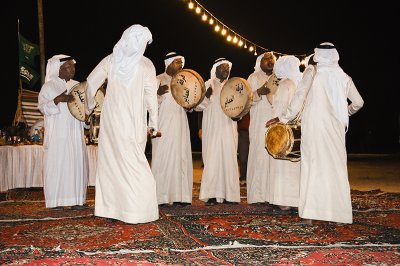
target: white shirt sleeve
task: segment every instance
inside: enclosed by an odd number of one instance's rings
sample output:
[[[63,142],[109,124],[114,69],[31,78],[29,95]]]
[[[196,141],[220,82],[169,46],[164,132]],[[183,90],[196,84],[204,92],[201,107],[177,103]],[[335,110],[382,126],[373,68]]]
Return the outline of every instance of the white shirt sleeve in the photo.
[[[353,115],[354,114],[360,109],[361,109],[364,103],[363,99],[362,98],[354,84],[354,83],[351,78],[347,85],[348,87],[348,98],[351,102],[350,106],[349,104],[348,107],[348,112],[349,116]]]
[[[87,88],[85,94],[85,112],[88,116],[89,115],[96,105],[95,96],[98,89],[99,89],[106,79],[108,75],[108,72],[110,60],[110,56],[107,56],[99,63],[89,75],[87,78]]]
[[[314,66],[311,65],[305,69],[301,80],[298,85],[294,95],[286,111],[283,115],[279,116],[279,120],[284,123],[286,123],[296,118],[297,115],[301,110],[307,95],[311,87],[313,80],[314,74],[314,70],[315,70]]]

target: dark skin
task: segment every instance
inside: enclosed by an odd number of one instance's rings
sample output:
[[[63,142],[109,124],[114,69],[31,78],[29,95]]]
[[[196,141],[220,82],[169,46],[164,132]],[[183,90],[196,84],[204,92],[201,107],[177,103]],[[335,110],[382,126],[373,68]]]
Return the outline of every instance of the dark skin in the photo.
[[[73,78],[75,74],[75,64],[73,60],[68,60],[62,65],[61,66],[59,70],[59,77],[67,82]],[[73,100],[73,96],[71,95],[66,94],[67,90],[64,91],[64,92],[57,96],[53,100],[56,105],[61,102],[69,102]]]
[[[228,78],[228,77],[230,73],[230,68],[228,63],[224,63],[216,67],[216,73],[215,71],[216,76],[220,81],[221,83]],[[209,87],[206,92],[205,96],[208,98],[210,98],[213,92],[211,87]]]
[[[183,62],[181,58],[176,58],[178,59],[173,60],[173,62],[167,67],[166,72],[170,77],[174,76],[177,72],[183,68]],[[157,91],[157,94],[161,96],[169,91],[169,89],[168,85],[160,85]]]
[[[265,53],[260,62],[260,67],[267,75],[271,75],[273,71],[273,69],[275,62],[275,57],[270,53]],[[268,95],[266,94],[270,93],[270,89],[267,86],[267,82],[265,82],[258,90],[257,88],[257,92],[259,96],[264,95]]]

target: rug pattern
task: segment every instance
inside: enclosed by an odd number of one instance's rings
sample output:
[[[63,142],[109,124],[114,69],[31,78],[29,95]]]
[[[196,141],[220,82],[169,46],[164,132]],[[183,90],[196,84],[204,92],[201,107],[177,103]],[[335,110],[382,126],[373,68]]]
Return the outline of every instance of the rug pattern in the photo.
[[[241,204],[219,204],[208,206],[200,201],[194,201],[192,206],[160,206],[160,219],[152,223],[131,225],[119,221],[113,222],[94,216],[94,188],[88,188],[88,208],[84,210],[72,210],[56,211],[44,208],[43,193],[41,189],[10,190],[0,203],[0,265],[20,265],[24,264],[45,265],[240,265],[313,265],[317,264],[332,265],[344,264],[361,265],[400,265],[400,193],[385,193],[379,190],[366,192],[352,191],[354,223],[349,225],[317,221],[310,226],[302,224],[297,211],[282,212],[265,204],[248,205],[243,197]]]

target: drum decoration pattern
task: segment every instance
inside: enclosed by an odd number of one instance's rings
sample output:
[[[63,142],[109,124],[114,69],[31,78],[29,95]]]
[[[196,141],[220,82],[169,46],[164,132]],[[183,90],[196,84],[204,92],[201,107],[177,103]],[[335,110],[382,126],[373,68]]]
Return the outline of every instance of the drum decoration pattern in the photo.
[[[206,90],[204,81],[202,77],[195,71],[191,69],[182,69],[177,72],[172,78],[170,86],[172,95],[176,102],[185,109],[189,110],[195,107],[202,102],[204,98]]]
[[[85,111],[84,106],[85,102],[84,100],[84,96],[87,86],[87,82],[85,81],[79,83],[72,87],[72,88],[69,93],[69,94],[73,96],[73,100],[67,103],[70,113],[77,119],[81,121],[85,121]]]
[[[300,150],[301,128],[300,124],[290,124],[276,123],[268,126],[265,136],[265,147],[271,156],[276,159],[280,159],[289,160],[293,162],[300,161],[301,157]]]
[[[232,77],[225,83],[221,91],[220,96],[220,104],[223,111],[226,115],[232,118],[240,118],[247,114],[250,110],[253,100],[253,93],[250,85],[247,80],[239,77]]]
[[[72,88],[69,93],[69,94],[73,96],[73,100],[72,101],[67,103],[70,113],[77,119],[81,121],[85,121],[85,104],[84,95],[87,88],[87,82],[85,81],[79,83],[72,87]],[[97,91],[97,92],[95,96],[96,105],[94,109],[94,113],[97,110],[101,110],[102,104],[104,100],[105,90],[103,86]]]

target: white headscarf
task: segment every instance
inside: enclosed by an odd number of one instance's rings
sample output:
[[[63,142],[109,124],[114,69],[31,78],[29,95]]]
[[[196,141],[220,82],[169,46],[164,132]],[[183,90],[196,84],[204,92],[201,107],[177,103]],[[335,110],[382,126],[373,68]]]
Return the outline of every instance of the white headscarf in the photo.
[[[116,44],[113,49],[112,57],[111,62],[111,74],[109,78],[112,83],[114,79],[118,79],[123,85],[128,86],[131,81],[133,77],[134,70],[138,62],[142,58],[146,48],[146,46],[152,42],[152,35],[149,29],[140,25],[136,24],[130,27],[124,31],[120,40]]]
[[[319,74],[320,78],[325,80],[327,85],[324,88],[326,92],[331,103],[332,107],[335,111],[336,116],[347,128],[349,120],[348,115],[347,91],[341,88],[347,88],[347,83],[349,79],[347,75],[338,64],[339,59],[339,55],[334,45],[328,42],[324,42],[314,49],[315,54],[314,56],[314,60],[317,64],[317,73]]]
[[[60,68],[67,60],[62,62],[59,60],[66,58],[70,58],[70,56],[62,54],[58,54],[60,55],[56,55],[49,59],[46,67],[46,71],[45,82],[55,79],[59,77],[59,72]],[[76,61],[71,58],[72,59],[75,64],[76,62]]]
[[[261,59],[265,56],[263,55],[270,54],[272,55],[270,56],[274,57],[274,56],[273,52],[266,52],[261,54],[257,57],[256,62],[254,69],[255,71],[253,72],[260,72],[258,71],[264,72],[261,68],[260,63],[261,65]]]
[[[318,47],[314,49],[315,54],[314,57],[314,61],[318,63],[318,66],[324,65],[328,65],[333,66],[338,65],[339,57],[339,55],[333,44],[328,42],[324,42],[319,45],[319,47],[326,47],[324,48],[318,48]]]
[[[211,70],[210,75],[211,78],[210,79],[212,80],[216,78],[216,68],[220,65],[225,64],[225,63],[229,65],[229,71],[231,71],[232,65],[232,63],[226,59],[224,58],[220,58],[216,59],[214,64]],[[228,79],[230,74],[230,72],[227,78]]]
[[[176,59],[181,59],[182,61],[182,69],[184,66],[185,62],[185,58],[183,56],[179,55],[175,52],[171,52],[166,55],[166,57],[169,57],[164,60],[165,65],[165,69],[167,69],[168,66]]]
[[[295,82],[296,86],[301,79],[302,75],[299,68],[300,64],[300,60],[296,57],[291,55],[284,55],[286,56],[281,56],[276,62],[274,66],[274,72],[278,79],[289,79]]]

